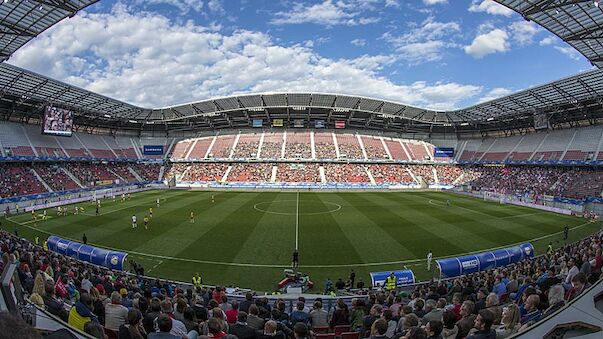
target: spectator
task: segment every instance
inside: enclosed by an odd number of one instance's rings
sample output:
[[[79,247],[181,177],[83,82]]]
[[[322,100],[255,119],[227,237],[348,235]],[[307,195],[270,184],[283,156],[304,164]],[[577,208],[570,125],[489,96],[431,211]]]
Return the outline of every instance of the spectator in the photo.
[[[84,292],[80,295],[80,299],[71,307],[68,318],[68,324],[82,331],[84,330],[84,325],[88,322],[92,321],[98,323],[98,320],[95,315],[91,312],[92,308],[92,300],[89,294]]]
[[[122,297],[117,291],[113,291],[111,295],[111,302],[105,306],[105,327],[116,332],[118,331],[121,325],[125,324],[128,313],[128,309],[122,305]]]
[[[127,316],[127,320],[125,324],[120,325],[119,329],[118,334],[119,339],[144,339],[146,335],[144,328],[141,321],[142,317],[139,311],[133,309],[128,311]]]
[[[493,324],[494,317],[490,311],[486,310],[481,310],[475,320],[475,327],[478,331],[467,337],[467,339],[496,339],[496,332],[491,328]]]
[[[318,300],[314,302],[313,308],[309,315],[310,315],[310,323],[313,328],[316,327],[324,327],[329,326],[328,321],[328,314],[322,307],[322,302]]]
[[[503,309],[501,324],[498,328],[495,329],[497,338],[505,338],[516,333],[518,331],[520,319],[520,314],[519,307],[515,304],[512,303]]]
[[[181,339],[183,337],[172,334],[172,327],[173,323],[171,319],[166,314],[162,314],[156,318],[155,322],[156,332],[152,332],[148,334],[148,339]]]
[[[243,311],[239,311],[237,315],[237,320],[235,324],[229,327],[229,333],[236,336],[239,339],[255,339],[256,334],[256,330],[251,327],[247,324],[247,313]]]

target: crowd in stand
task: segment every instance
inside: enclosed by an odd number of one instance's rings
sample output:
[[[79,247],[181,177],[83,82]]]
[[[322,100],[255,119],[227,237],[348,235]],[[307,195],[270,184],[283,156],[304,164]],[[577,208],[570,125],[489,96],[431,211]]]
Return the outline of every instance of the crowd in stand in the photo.
[[[315,142],[315,150],[316,158],[319,159],[336,159],[337,157],[335,147],[333,143],[317,142]]]
[[[183,290],[165,281],[143,279],[144,270],[134,263],[135,275],[112,271],[83,263],[71,258],[47,251],[2,230],[0,234],[1,270],[9,263],[17,263],[19,278],[31,301],[75,327],[102,338],[102,332],[114,332],[121,338],[152,338],[155,332],[169,332],[177,338],[197,338],[200,334],[219,339],[229,334],[241,339],[263,339],[277,335],[280,339],[295,338],[311,338],[313,329],[343,327],[352,332],[359,332],[361,337],[384,338],[503,338],[524,330],[536,322],[553,314],[567,303],[577,297],[602,277],[602,232],[534,259],[527,259],[519,263],[446,281],[423,283],[406,292],[396,288],[363,289],[358,292],[367,296],[353,299],[350,307],[339,298],[332,309],[324,309],[320,298],[310,305],[301,297],[291,310],[283,300],[269,301],[264,297],[254,297],[250,292],[242,302],[230,301],[223,288],[210,289],[201,287]],[[340,290],[347,288],[339,279],[333,289]]]
[[[271,179],[273,165],[268,163],[255,163],[253,164],[237,164],[233,165],[231,170],[228,176],[227,181],[234,182],[269,182]]]
[[[0,163],[0,196],[1,198],[33,194],[45,192],[46,190],[30,170],[29,168],[18,163]]]
[[[81,187],[76,183],[62,170],[60,166],[51,164],[37,164],[33,167],[43,180],[55,191],[61,191],[78,189]]]
[[[294,182],[313,183],[317,183],[321,182],[319,168],[319,164],[278,164],[277,175],[277,182]]]
[[[389,160],[389,156],[388,155],[383,147],[378,147],[370,145],[364,145],[364,146],[368,159],[384,160],[383,159]]]
[[[282,150],[282,142],[280,142],[264,141],[262,145],[261,151],[260,158],[267,159],[274,159],[281,158]]]
[[[186,181],[212,181],[216,182],[221,181],[229,165],[221,163],[209,163],[205,164],[196,164],[190,165],[185,167],[184,175],[181,180]],[[174,167],[171,169],[174,170]]]
[[[133,163],[135,164],[130,164],[130,168],[131,166],[137,174],[138,173],[143,180],[148,182],[155,181],[159,180],[159,176],[160,172],[161,164],[153,163]]]
[[[286,147],[286,153],[285,157],[289,159],[312,159],[312,153],[311,149],[310,144],[304,143],[291,143],[287,142]]]
[[[436,170],[439,182],[443,184],[453,184],[463,173],[462,168],[455,166],[433,166]]]
[[[364,156],[362,150],[359,145],[351,144],[340,144],[338,145],[340,156],[340,157],[344,157],[348,159],[364,159]]]
[[[435,179],[434,177],[433,170],[434,166],[426,165],[418,165],[410,167],[412,171],[416,177],[421,177],[423,181],[427,184],[431,184],[435,183]]]
[[[256,158],[257,156],[258,149],[259,145],[259,141],[250,141],[252,142],[247,141],[241,142],[243,141],[239,141],[237,144],[233,157],[236,158],[241,158],[245,159]]]
[[[469,184],[475,189],[505,194],[515,194],[522,195],[529,194],[534,196],[549,195],[583,199],[588,196],[600,197],[602,192],[601,180],[603,176],[603,170],[595,168],[591,169],[583,168],[539,166],[540,167],[522,166],[490,167],[466,167],[463,182]]]
[[[376,183],[386,183],[397,184],[401,183],[408,184],[414,184],[415,182],[411,175],[409,174],[408,169],[409,167],[405,165],[390,165],[374,164],[369,166],[369,170],[371,173]]]
[[[369,178],[366,172],[366,168],[362,165],[346,164],[324,164],[324,170],[327,182],[340,183],[362,183],[369,182]]]

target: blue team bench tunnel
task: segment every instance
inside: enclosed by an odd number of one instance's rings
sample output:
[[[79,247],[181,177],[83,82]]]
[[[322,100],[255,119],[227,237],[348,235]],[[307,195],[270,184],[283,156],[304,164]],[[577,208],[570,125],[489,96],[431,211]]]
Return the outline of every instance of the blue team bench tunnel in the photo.
[[[464,256],[435,260],[440,270],[440,278],[450,278],[486,270],[519,262],[524,259],[534,257],[534,247],[529,243],[525,243],[516,246]]]
[[[372,285],[373,287],[384,286],[387,279],[389,275],[393,272],[396,279],[396,286],[401,287],[399,286],[411,285],[415,283],[415,278],[414,273],[410,270],[400,270],[398,271],[375,272],[371,272],[370,274]]]
[[[124,252],[113,251],[84,244],[69,240],[63,239],[57,236],[51,236],[47,239],[49,250],[61,254],[87,262],[91,263],[98,266],[103,266],[115,270],[123,270],[125,266],[125,262],[128,254]]]

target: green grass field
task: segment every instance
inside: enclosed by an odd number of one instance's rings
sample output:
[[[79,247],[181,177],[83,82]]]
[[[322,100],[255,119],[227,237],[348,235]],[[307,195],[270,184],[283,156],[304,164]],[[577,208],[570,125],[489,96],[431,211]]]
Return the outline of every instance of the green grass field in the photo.
[[[57,217],[55,209],[49,210],[49,220],[33,222],[30,213],[13,216],[3,223],[4,229],[12,232],[17,224],[20,234],[31,239],[37,235],[44,240],[50,233],[79,241],[85,232],[90,244],[130,252],[130,258],[143,264],[148,275],[185,281],[189,281],[194,272],[200,272],[207,284],[233,285],[267,291],[274,290],[284,268],[290,265],[291,253],[297,244],[300,252],[300,271],[308,273],[317,284],[315,291],[321,292],[325,278],[346,278],[352,268],[365,282],[370,283],[369,272],[411,268],[421,281],[430,278],[433,272],[426,272],[424,259],[428,249],[432,250],[435,258],[494,248],[534,239],[536,250],[541,253],[549,242],[562,246],[559,233],[565,224],[571,227],[570,240],[578,239],[599,229],[600,224],[586,224],[584,219],[545,212],[528,208],[490,202],[444,192],[368,192],[356,193],[192,191],[174,190],[136,193],[129,202],[103,200],[99,216],[94,216],[94,205],[90,202],[81,204],[85,209],[85,214],[73,215],[74,207],[69,207],[70,216]],[[151,206],[155,212],[148,231],[142,227],[142,219]],[[130,220],[132,214],[137,214],[139,227],[132,230]],[[155,208],[156,197],[161,198],[161,207]],[[191,210],[195,215],[195,222],[191,223],[189,217]],[[445,206],[449,198],[451,206]]]

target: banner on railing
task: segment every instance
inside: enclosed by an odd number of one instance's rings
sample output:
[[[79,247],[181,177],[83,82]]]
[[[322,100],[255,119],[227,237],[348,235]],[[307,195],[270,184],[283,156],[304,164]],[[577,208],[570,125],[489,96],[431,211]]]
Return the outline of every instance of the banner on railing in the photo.
[[[50,236],[47,241],[49,250],[64,255],[99,266],[103,266],[115,270],[124,270],[124,264],[128,254],[124,252],[121,252],[104,249],[61,238],[57,236]]]
[[[415,278],[414,273],[410,270],[400,270],[398,271],[374,272],[371,272],[370,274],[372,285],[373,287],[384,286],[387,279],[390,275],[393,272],[396,279],[397,285],[398,287],[402,286],[411,285],[415,283]]]
[[[450,278],[473,273],[482,271],[519,262],[524,259],[534,257],[534,247],[529,242],[524,244],[502,249],[457,257],[441,259],[435,260],[440,270],[440,278]]]

